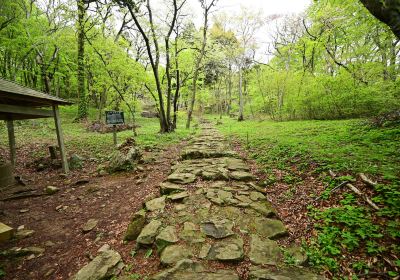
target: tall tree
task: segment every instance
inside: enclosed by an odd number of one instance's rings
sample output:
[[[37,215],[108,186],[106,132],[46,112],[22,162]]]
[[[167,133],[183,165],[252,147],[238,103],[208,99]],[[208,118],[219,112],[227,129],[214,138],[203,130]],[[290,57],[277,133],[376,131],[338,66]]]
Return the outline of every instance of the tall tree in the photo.
[[[200,49],[195,63],[194,70],[191,93],[189,104],[187,120],[186,124],[186,128],[189,129],[191,124],[192,116],[196,99],[197,87],[197,83],[201,68],[202,61],[206,51],[208,25],[209,17],[211,10],[216,4],[217,0],[209,0],[211,1],[203,0],[199,0],[202,8],[203,14],[203,34],[202,38],[201,49]]]

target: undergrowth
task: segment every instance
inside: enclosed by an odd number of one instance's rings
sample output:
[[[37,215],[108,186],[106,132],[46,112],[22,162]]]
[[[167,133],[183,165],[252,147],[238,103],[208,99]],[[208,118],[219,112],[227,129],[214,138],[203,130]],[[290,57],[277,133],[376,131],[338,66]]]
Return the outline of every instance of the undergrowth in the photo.
[[[266,174],[265,185],[272,188],[275,183],[283,183],[292,186],[290,190],[303,180],[305,176],[316,176],[325,186],[325,190],[319,197],[321,203],[308,207],[308,215],[314,220],[314,233],[312,239],[302,241],[306,249],[310,264],[325,271],[332,279],[358,279],[371,275],[387,278],[399,276],[400,264],[398,258],[400,252],[400,126],[378,128],[366,125],[365,120],[313,121],[302,121],[280,122],[253,120],[239,122],[225,117],[217,127],[231,139],[238,139],[256,161]],[[367,188],[368,194],[380,208],[377,212],[353,193],[343,189],[335,190],[342,182],[360,183],[357,179],[360,172],[365,173],[379,182],[376,186]],[[341,175],[335,178],[329,176],[329,169]],[[283,174],[280,178],[276,178],[276,169]],[[312,186],[310,186],[310,195],[313,195]]]

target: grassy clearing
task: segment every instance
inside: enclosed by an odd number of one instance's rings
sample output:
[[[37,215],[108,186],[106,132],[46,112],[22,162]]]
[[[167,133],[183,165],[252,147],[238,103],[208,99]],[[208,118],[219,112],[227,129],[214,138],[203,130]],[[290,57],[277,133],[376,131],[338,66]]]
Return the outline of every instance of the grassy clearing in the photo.
[[[62,126],[65,138],[66,148],[69,153],[73,152],[86,157],[90,157],[103,158],[111,153],[113,145],[113,137],[112,133],[101,134],[87,131],[84,124],[80,123],[73,123],[77,110],[76,106],[61,107]],[[178,127],[174,133],[164,134],[158,133],[159,129],[159,124],[158,119],[151,119],[138,117],[136,123],[140,126],[137,130],[138,135],[135,139],[139,146],[155,146],[162,147],[177,142],[193,133],[194,129],[188,130],[184,128],[184,115],[180,115],[178,122]],[[57,144],[54,122],[54,119],[38,119],[32,120],[17,122],[15,128],[17,147],[23,146],[29,144]],[[3,121],[0,125],[0,148],[7,149],[8,141],[6,127]],[[127,138],[133,136],[132,131],[129,130],[118,133],[118,143],[122,142]],[[32,155],[37,157],[47,155],[48,151],[44,149],[40,149],[32,151]],[[89,119],[94,120],[96,114],[95,110],[91,110]]]
[[[308,206],[308,216],[313,219],[315,233],[310,240],[305,240],[310,263],[324,270],[334,279],[358,279],[365,274],[374,273],[383,277],[395,277],[399,275],[400,267],[399,257],[400,251],[400,127],[374,128],[367,126],[363,120],[305,121],[280,122],[249,120],[239,123],[234,119],[223,118],[219,130],[232,139],[238,139],[263,169],[267,176],[266,184],[269,189],[282,183],[296,188],[304,178],[305,174],[318,178],[327,187],[319,203]],[[351,192],[342,189],[333,194],[329,191],[344,181],[352,181],[364,190],[381,209],[376,212]],[[368,174],[379,182],[374,188],[362,186],[356,175],[361,172]],[[327,174],[329,169],[341,175],[334,179]],[[310,196],[314,195],[312,186],[308,186]],[[283,175],[279,178],[275,177],[277,169]]]
[[[250,150],[256,151],[257,160],[266,164],[276,164],[281,168],[287,167],[301,159],[302,163],[316,162],[322,170],[348,171],[354,173],[362,172],[394,180],[399,178],[400,172],[400,127],[376,129],[364,126],[361,120],[310,121],[275,122],[271,121],[246,121],[238,123],[235,119],[223,118],[223,125],[219,127],[224,134],[240,138]]]

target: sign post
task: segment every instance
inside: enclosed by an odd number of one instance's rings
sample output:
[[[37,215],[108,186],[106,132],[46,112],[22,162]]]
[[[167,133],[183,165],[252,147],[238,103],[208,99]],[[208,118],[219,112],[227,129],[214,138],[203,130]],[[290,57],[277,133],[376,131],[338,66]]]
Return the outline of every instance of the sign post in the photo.
[[[124,124],[124,113],[121,111],[106,111],[106,124],[108,125],[112,125],[113,127],[113,140],[115,147],[117,144],[117,131],[116,126],[119,125]]]

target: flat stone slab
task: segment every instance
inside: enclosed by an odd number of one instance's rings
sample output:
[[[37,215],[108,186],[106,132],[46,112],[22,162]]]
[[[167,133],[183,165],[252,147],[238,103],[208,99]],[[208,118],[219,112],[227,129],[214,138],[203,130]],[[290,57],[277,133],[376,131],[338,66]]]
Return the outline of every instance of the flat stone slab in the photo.
[[[259,202],[254,202],[250,204],[250,207],[259,213],[267,217],[272,217],[276,216],[276,213],[274,209],[270,203],[266,201],[263,201]]]
[[[168,198],[169,199],[173,201],[175,201],[183,199],[189,196],[189,193],[187,191],[183,191],[185,192],[182,192],[174,194],[169,195]]]
[[[174,193],[182,192],[186,190],[187,189],[183,186],[182,185],[173,183],[167,181],[160,184],[160,193],[163,195],[168,195]]]
[[[146,202],[145,204],[146,208],[150,211],[164,210],[166,204],[165,203],[165,199],[167,199],[163,196],[161,197],[159,197]]]
[[[145,224],[146,218],[146,211],[143,209],[132,215],[131,219],[124,237],[124,240],[129,241],[135,240],[139,235],[143,228]]]
[[[167,227],[162,230],[161,230],[160,234],[156,237],[156,244],[158,249],[161,250],[167,246],[171,244],[175,243],[179,241],[175,228],[176,227],[171,226],[167,226]]]
[[[166,270],[156,275],[151,278],[153,280],[240,280],[236,272],[227,270],[207,271],[202,265],[191,260],[186,259],[184,260],[178,261],[176,265],[172,268]]]
[[[13,232],[14,232],[13,228],[12,228],[5,224],[0,222],[0,242],[6,241],[12,238],[13,236]]]
[[[232,230],[233,224],[232,222],[226,219],[218,220],[214,219],[206,222],[201,223],[201,228],[202,232],[208,236],[215,237],[213,238],[219,239],[224,238],[230,236],[231,236],[235,233]]]
[[[137,239],[137,243],[145,245],[150,245],[155,242],[155,238],[158,234],[160,228],[162,224],[159,220],[152,220],[151,222],[144,227]]]
[[[178,261],[186,259],[192,256],[192,254],[191,250],[186,247],[182,245],[172,245],[167,247],[162,251],[160,259],[161,263],[167,265],[171,265],[177,263]]]
[[[207,256],[207,259],[213,260],[228,261],[239,261],[243,259],[244,255],[243,245],[243,241],[239,236],[235,236],[237,237],[222,240],[213,244]]]
[[[261,236],[268,237],[266,238],[273,239],[277,239],[288,235],[287,229],[286,229],[284,225],[280,220],[264,218],[262,217],[256,217],[255,220],[254,224],[255,232]]]
[[[98,224],[98,220],[94,219],[89,219],[82,227],[82,232],[85,233],[92,231],[97,225]]]
[[[229,176],[231,179],[239,181],[249,181],[254,180],[254,176],[250,173],[245,171],[234,171],[230,173]]]
[[[185,185],[188,184],[195,182],[196,178],[197,177],[193,174],[189,173],[174,173],[170,175],[169,175],[167,179],[168,181],[173,183]]]
[[[267,279],[286,280],[321,280],[325,279],[324,277],[316,274],[306,269],[299,268],[295,267],[290,267],[278,269],[272,269],[257,267],[250,267],[249,280],[263,280]]]
[[[257,235],[253,234],[255,235],[251,235],[250,249],[249,256],[250,260],[253,264],[262,265],[277,265],[281,257],[281,251],[276,241],[268,239],[262,239]]]
[[[122,269],[123,264],[122,259],[119,253],[112,250],[107,250],[102,252],[88,264],[81,269],[71,280],[84,280],[103,279],[107,279],[111,277],[116,274],[119,269]]]

